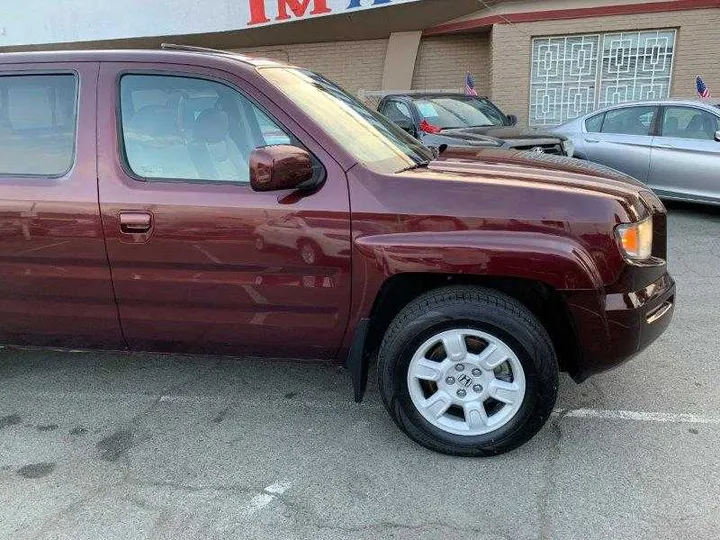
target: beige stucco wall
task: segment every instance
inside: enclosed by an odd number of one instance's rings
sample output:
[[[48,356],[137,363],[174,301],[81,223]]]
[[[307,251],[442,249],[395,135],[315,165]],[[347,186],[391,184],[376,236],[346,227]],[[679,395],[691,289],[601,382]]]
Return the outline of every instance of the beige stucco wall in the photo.
[[[487,96],[491,87],[489,76],[489,34],[472,34],[470,35],[426,37],[422,39],[418,53],[412,85],[412,89],[460,89],[464,88],[466,74],[469,70],[474,76],[479,94]]]
[[[491,77],[494,82],[490,93],[494,101],[507,112],[517,114],[521,123],[526,124],[528,119],[531,52],[531,37],[583,33],[589,33],[674,28],[678,30],[672,82],[671,96],[681,98],[696,98],[695,76],[701,74],[712,91],[720,94],[720,8],[709,9],[635,15],[515,24],[498,24],[493,27],[491,37]]]
[[[376,40],[353,41],[239,49],[241,53],[272,58],[320,72],[355,94],[360,90],[373,91],[381,90],[389,40]],[[475,78],[479,93],[483,95],[489,94],[491,86],[489,76],[490,39],[487,33],[457,36],[443,36],[423,38],[420,43],[412,77],[412,89],[463,89],[467,71],[471,71]]]
[[[238,50],[246,54],[267,57],[297,65],[320,73],[336,82],[352,93],[357,93],[359,89],[376,90],[381,89],[388,39],[348,41],[308,44],[301,44],[277,47],[260,47]]]

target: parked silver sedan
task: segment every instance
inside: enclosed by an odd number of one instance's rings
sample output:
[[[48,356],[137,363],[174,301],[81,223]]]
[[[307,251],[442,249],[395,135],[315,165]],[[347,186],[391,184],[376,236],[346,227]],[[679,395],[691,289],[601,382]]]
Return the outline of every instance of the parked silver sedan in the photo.
[[[700,202],[720,205],[720,106],[693,101],[679,101],[672,100],[628,103],[602,109],[559,126],[553,130],[570,138],[575,145],[575,157],[599,163],[624,172],[648,184],[661,198]]]

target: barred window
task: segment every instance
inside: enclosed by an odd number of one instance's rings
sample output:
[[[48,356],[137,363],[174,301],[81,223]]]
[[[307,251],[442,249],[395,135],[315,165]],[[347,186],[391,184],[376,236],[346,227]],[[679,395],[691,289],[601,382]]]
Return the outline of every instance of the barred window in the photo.
[[[530,125],[537,126],[557,125],[598,108],[630,101],[666,99],[669,95],[676,35],[675,30],[654,30],[638,32],[627,32],[534,38],[532,42],[532,60],[530,98]]]

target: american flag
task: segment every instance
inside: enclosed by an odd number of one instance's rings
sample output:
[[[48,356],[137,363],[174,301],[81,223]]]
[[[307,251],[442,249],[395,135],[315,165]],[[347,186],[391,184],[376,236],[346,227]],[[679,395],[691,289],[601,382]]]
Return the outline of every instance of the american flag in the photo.
[[[475,88],[475,82],[470,72],[468,72],[466,78],[465,90],[465,94],[469,96],[479,96]]]
[[[697,75],[696,80],[696,84],[698,95],[703,99],[710,99],[711,95],[710,91],[701,77]]]

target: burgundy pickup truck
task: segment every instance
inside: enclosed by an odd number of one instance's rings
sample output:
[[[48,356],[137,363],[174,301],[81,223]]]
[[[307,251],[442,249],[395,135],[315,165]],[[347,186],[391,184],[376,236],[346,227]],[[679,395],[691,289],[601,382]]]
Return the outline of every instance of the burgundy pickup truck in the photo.
[[[666,212],[657,198],[641,184],[617,172],[572,159],[496,149],[429,149],[319,75],[302,69],[228,53],[175,47],[169,50],[12,53],[0,55],[0,341],[4,344],[316,359],[346,364],[359,402],[364,394],[369,366],[376,358],[381,396],[393,420],[413,439],[428,448],[455,455],[492,455],[517,447],[538,432],[554,408],[560,369],[579,380],[629,359],[663,332],[671,320],[676,290],[666,267]]]

